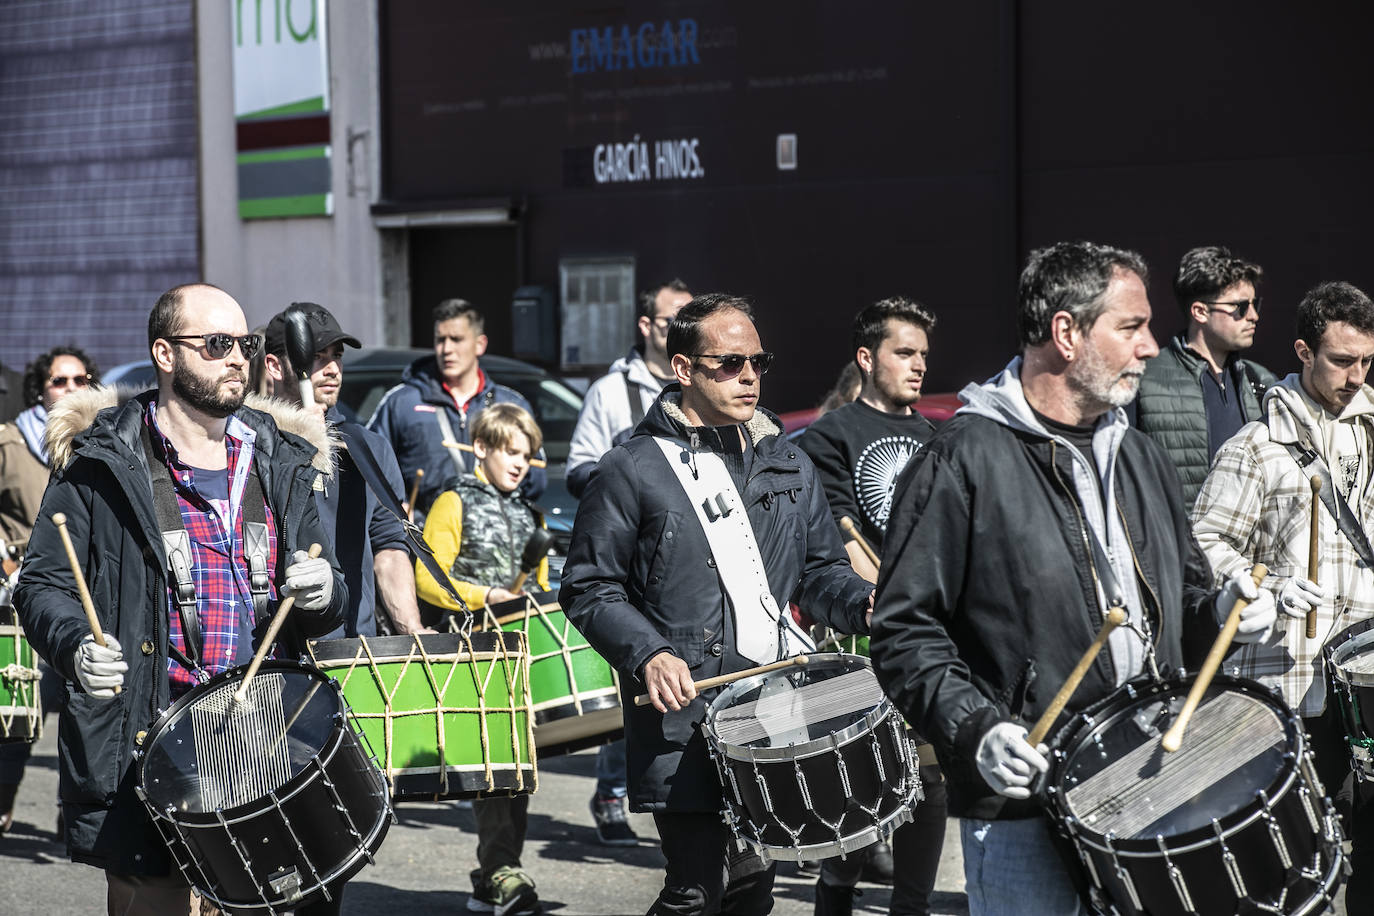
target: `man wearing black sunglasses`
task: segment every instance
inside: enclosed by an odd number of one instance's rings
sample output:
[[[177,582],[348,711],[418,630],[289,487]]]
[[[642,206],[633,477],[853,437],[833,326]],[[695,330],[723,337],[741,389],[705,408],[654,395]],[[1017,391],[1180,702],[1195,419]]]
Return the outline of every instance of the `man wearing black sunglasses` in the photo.
[[[774,870],[755,855],[737,852],[722,818],[721,786],[699,729],[710,695],[698,695],[694,680],[748,668],[801,650],[805,640],[786,608],[793,597],[816,618],[844,632],[866,633],[873,587],[850,569],[812,462],[784,437],[776,417],[758,408],[761,379],[774,359],[762,346],[748,302],[719,293],[696,297],[679,312],[668,330],[667,347],[674,376],[628,440],[603,456],[581,500],[559,598],[569,618],[596,650],[621,672],[631,808],[653,812],[667,863],[666,883],[650,913],[763,915],[771,911]],[[652,705],[634,706],[632,697],[646,691]],[[752,577],[740,588],[739,570]]]
[[[1240,351],[1252,346],[1261,308],[1259,293],[1263,272],[1260,266],[1234,256],[1224,247],[1209,246],[1192,249],[1183,256],[1174,280],[1175,297],[1185,316],[1186,328],[1148,363],[1131,416],[1138,429],[1157,440],[1178,467],[1187,507],[1192,505],[1218,449],[1246,423],[1259,418],[1262,395],[1277,379],[1263,366],[1239,357]]]
[[[263,340],[249,333],[242,310],[228,294],[208,284],[189,284],[165,292],[149,314],[148,339],[159,387],[122,401],[129,393],[96,388],[67,395],[48,419],[54,473],[32,534],[15,603],[30,641],[67,682],[58,743],[63,775],[60,789],[70,856],[106,870],[108,912],[138,914],[188,912],[192,893],[134,791],[134,755],[159,714],[203,679],[250,660],[283,598],[293,596],[296,604],[275,642],[277,657],[297,658],[306,638],[323,635],[340,624],[348,594],[311,497],[316,480],[333,474],[331,446],[320,419],[273,401],[245,406],[248,362]],[[54,515],[63,514],[106,641],[92,638]],[[325,551],[312,560],[306,549],[317,542]]]

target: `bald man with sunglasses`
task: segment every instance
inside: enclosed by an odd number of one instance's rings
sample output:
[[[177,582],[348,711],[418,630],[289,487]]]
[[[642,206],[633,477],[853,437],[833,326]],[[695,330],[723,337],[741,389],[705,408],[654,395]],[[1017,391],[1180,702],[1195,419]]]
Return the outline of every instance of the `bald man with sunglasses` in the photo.
[[[251,659],[282,599],[292,595],[296,605],[273,646],[273,657],[297,658],[306,640],[341,625],[348,595],[311,497],[317,478],[333,474],[331,447],[321,418],[270,400],[246,403],[248,362],[262,347],[262,337],[249,333],[242,310],[230,295],[206,283],[172,288],[159,299],[149,317],[148,338],[159,387],[139,395],[102,388],[70,394],[55,406],[47,421],[54,474],[33,529],[15,604],[30,641],[66,681],[59,734],[60,786],[69,855],[106,871],[108,912],[125,914],[188,913],[192,893],[134,791],[134,755],[160,713],[200,681]],[[63,514],[106,641],[94,642],[54,517]],[[325,546],[324,555],[311,560],[306,551],[314,542]]]
[[[667,863],[664,887],[649,913],[764,915],[771,910],[774,869],[755,855],[738,852],[721,817],[722,791],[699,727],[714,690],[698,695],[693,681],[745,669],[805,650],[806,640],[786,609],[792,598],[817,618],[843,632],[867,633],[873,587],[850,568],[813,465],[801,450],[786,440],[776,416],[758,409],[761,382],[774,357],[763,347],[747,300],[711,293],[694,299],[678,312],[668,331],[667,345],[675,380],[665,388],[628,441],[605,453],[582,498],[563,575],[560,604],[591,645],[621,673],[631,808],[653,813]],[[633,696],[647,692],[652,705],[634,706]]]

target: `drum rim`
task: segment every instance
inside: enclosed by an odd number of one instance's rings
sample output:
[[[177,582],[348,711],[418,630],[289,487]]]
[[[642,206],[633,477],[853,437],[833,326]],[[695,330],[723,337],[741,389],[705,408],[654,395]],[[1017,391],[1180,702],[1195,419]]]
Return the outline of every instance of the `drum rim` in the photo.
[[[447,661],[460,654],[467,644],[461,633],[434,633],[393,636],[363,636],[326,640],[313,640],[308,643],[309,663],[322,671],[352,663],[357,656],[359,648],[365,641],[373,660],[379,663],[403,662],[408,658],[413,658],[413,647],[418,644],[423,647],[427,656],[432,660]],[[500,654],[498,643],[504,644],[507,654],[527,654],[519,642],[519,634],[491,631],[474,631],[470,637],[474,650],[483,654]],[[451,644],[452,648],[430,650],[428,644],[432,642],[441,645]],[[490,649],[479,643],[491,643]]]
[[[826,843],[795,846],[785,846],[766,844],[745,834],[732,825],[731,831],[734,836],[748,845],[765,861],[815,861],[855,852],[881,840],[888,840],[897,829],[913,820],[917,792],[921,785],[919,780],[915,780],[902,804],[885,819],[860,831]]]
[[[145,782],[145,769],[148,756],[171,722],[200,696],[225,683],[241,678],[248,666],[240,665],[226,670],[189,690],[160,715],[154,724],[146,732],[142,746],[134,753],[136,764],[135,785],[147,808],[167,820],[177,823],[192,823],[164,817],[163,809],[154,806]],[[314,666],[303,660],[268,659],[263,662],[258,672],[279,671],[304,674],[332,686],[337,708],[331,715],[336,722],[329,738],[315,756],[323,762],[332,759],[342,742],[341,732],[348,728],[347,719],[348,707],[336,682]],[[223,812],[230,823],[237,823],[237,812],[260,803],[262,798],[239,805],[208,812],[180,812],[195,818],[207,817],[211,823],[218,824],[217,812]],[[298,779],[311,771],[303,770],[295,774],[273,793],[282,799],[291,797],[299,790]],[[364,746],[363,752],[380,774],[380,769]],[[231,813],[236,816],[232,819],[227,818]],[[289,792],[279,794],[289,788]]]
[[[1265,809],[1256,796],[1242,808],[1215,819],[1222,829],[1204,826],[1163,838],[1163,850],[1158,837],[1107,840],[1108,836],[1087,826],[1069,810],[1061,786],[1069,755],[1063,751],[1066,743],[1107,724],[1103,708],[1121,706],[1119,689],[1076,714],[1052,741],[1049,770],[1045,775],[1043,792],[1053,816],[1078,841],[1091,848],[1110,855],[1138,858],[1160,858],[1163,854],[1178,855],[1215,845],[1218,837],[1225,840],[1248,827],[1264,814]],[[1284,751],[1284,762],[1279,774],[1265,790],[1271,801],[1271,808],[1293,790],[1300,774],[1308,742],[1296,713],[1275,697],[1274,692],[1259,681],[1218,673],[1210,683],[1256,698],[1276,712],[1292,742]],[[1128,708],[1159,694],[1177,690],[1182,696],[1195,677],[1174,675],[1161,681],[1128,682],[1137,692],[1121,709],[1113,708],[1109,716],[1114,721]]]
[[[836,732],[801,743],[780,747],[751,748],[729,743],[721,739],[715,727],[718,711],[730,705],[726,702],[771,678],[796,673],[785,668],[743,678],[725,686],[709,705],[702,727],[708,741],[729,758],[746,762],[791,760],[815,756],[836,746],[845,745],[873,731],[886,716],[895,712],[895,708],[885,693],[879,704],[864,714],[862,718]],[[869,658],[848,653],[836,653],[827,652],[808,656],[807,668],[820,667],[837,667],[849,658],[872,672],[872,663]]]
[[[1369,648],[1374,649],[1374,628],[1362,632],[1350,634],[1339,642],[1327,647],[1326,651],[1333,677],[1342,682],[1352,686],[1369,687],[1374,686],[1374,673],[1350,672],[1342,664],[1355,655],[1358,649]]]
[[[530,606],[531,600],[537,609],[547,612],[554,610],[561,613],[565,613],[558,601],[558,590],[546,590],[535,593],[527,593],[522,597],[510,599],[487,608],[498,626],[503,627],[507,623],[527,618],[535,613]],[[520,609],[500,616],[495,613],[498,608],[518,604],[522,605]],[[484,614],[482,619],[475,620],[474,630],[487,630]]]

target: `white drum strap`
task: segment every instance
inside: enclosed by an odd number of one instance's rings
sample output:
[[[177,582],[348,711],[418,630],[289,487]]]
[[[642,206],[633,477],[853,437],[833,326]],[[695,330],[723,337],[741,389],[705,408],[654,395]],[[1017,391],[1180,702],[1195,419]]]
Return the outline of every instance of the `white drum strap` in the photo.
[[[771,591],[756,539],[742,500],[722,459],[710,451],[697,451],[691,464],[685,460],[686,451],[682,443],[661,437],[654,437],[692,505],[707,540],[721,582],[729,598],[733,612],[738,654],[761,664],[815,649],[813,642],[796,624],[789,613],[781,611]]]

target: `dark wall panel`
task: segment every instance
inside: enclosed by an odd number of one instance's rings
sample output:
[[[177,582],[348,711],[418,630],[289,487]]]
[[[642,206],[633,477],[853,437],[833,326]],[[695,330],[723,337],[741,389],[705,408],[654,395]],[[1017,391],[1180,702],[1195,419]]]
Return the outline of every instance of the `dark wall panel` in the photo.
[[[39,352],[59,343],[76,343],[105,366],[146,355],[146,319],[155,297],[174,284],[199,278],[193,5],[182,0],[133,0],[73,2],[13,0],[0,5],[0,208],[0,316],[4,316],[0,361],[20,367]]]

